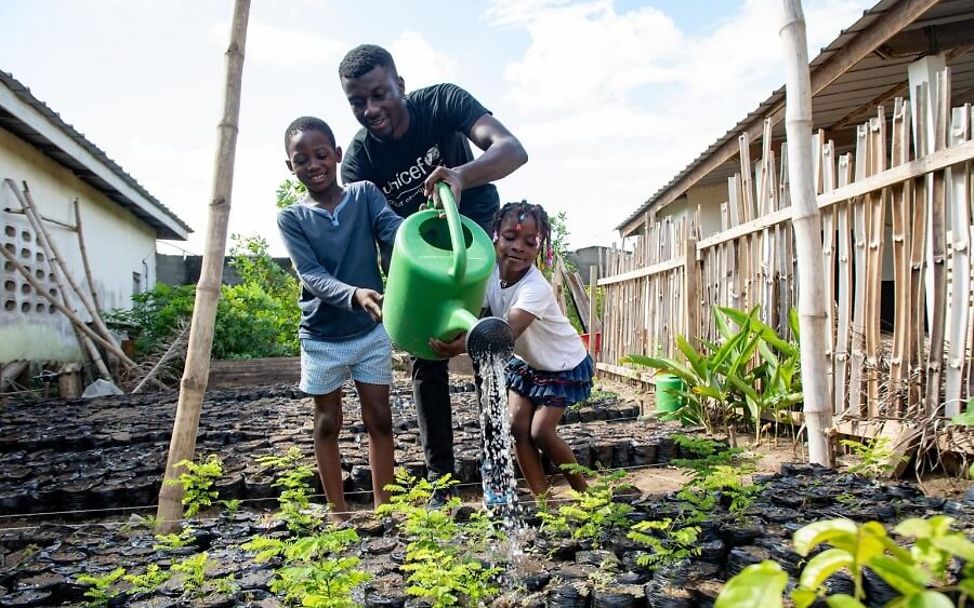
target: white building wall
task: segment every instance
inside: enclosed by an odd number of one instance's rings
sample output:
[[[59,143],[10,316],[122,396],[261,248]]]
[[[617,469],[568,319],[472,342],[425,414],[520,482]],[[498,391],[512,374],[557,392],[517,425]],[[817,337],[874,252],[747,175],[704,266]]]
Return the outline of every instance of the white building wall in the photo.
[[[11,178],[19,186],[26,180],[40,213],[45,217],[73,226],[75,222],[73,200],[78,200],[87,252],[101,309],[129,308],[137,274],[143,290],[153,285],[155,280],[155,232],[131,213],[76,177],[68,170],[10,132],[0,129],[0,180]],[[66,361],[79,359],[80,351],[70,325],[61,313],[51,310],[46,300],[34,291],[11,264],[4,263],[0,292],[0,363],[21,359]],[[8,208],[18,210],[22,206],[8,187],[0,188],[0,243],[9,250],[13,249],[21,262],[50,290],[56,288],[48,265],[24,215],[3,211]],[[87,285],[76,232],[46,221],[46,227],[75,279],[86,289]],[[73,308],[84,309],[78,301],[72,300]],[[79,309],[79,314],[87,320],[89,316]]]

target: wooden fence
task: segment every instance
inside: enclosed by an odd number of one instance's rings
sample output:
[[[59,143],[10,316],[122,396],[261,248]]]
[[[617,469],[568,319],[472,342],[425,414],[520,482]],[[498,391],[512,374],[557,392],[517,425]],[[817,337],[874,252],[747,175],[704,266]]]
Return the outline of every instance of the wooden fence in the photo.
[[[829,306],[829,356],[835,415],[849,419],[912,419],[934,415],[953,416],[974,392],[971,355],[974,350],[974,307],[972,303],[972,168],[971,105],[950,109],[950,69],[940,75],[935,98],[928,105],[926,87],[918,87],[916,112],[905,99],[896,99],[889,121],[880,106],[875,117],[857,128],[855,152],[836,156],[834,143],[818,132],[816,173]],[[766,122],[761,158],[752,164],[747,136],[740,138],[740,173],[728,179],[728,201],[721,206],[721,231],[698,240],[696,211],[687,219],[663,219],[636,237],[634,250],[612,250],[602,266],[604,340],[598,367],[604,371],[633,376],[618,363],[627,353],[674,355],[674,336],[717,340],[712,311],[718,305],[747,310],[760,306],[761,317],[787,335],[787,313],[797,302],[798,291],[784,146],[777,161],[771,146],[771,122]],[[892,299],[892,315],[881,325],[883,295]]]

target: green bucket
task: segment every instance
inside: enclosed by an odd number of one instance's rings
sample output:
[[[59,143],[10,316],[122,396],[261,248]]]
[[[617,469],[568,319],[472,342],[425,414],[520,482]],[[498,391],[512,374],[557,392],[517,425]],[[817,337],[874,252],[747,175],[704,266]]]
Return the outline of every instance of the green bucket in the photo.
[[[654,382],[656,386],[656,410],[659,414],[662,421],[674,421],[681,420],[681,416],[677,412],[683,407],[683,398],[678,392],[684,390],[684,383],[682,379],[677,376],[666,374],[660,374],[655,377]]]

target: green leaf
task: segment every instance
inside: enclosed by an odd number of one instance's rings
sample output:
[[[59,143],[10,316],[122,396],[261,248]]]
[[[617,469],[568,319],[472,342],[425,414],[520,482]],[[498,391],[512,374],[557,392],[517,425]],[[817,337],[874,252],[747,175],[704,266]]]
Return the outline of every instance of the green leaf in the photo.
[[[950,535],[932,539],[931,542],[936,548],[961,558],[968,562],[974,561],[974,544],[959,534],[952,534]]]
[[[818,595],[815,591],[799,586],[794,589],[791,594],[792,601],[795,603],[796,608],[807,608],[813,604],[818,599]]]
[[[826,579],[842,568],[852,568],[854,564],[853,556],[844,550],[832,548],[822,552],[810,559],[804,568],[800,576],[799,582],[801,586],[816,591]]]
[[[950,423],[952,425],[959,425],[970,426],[974,425],[974,411],[969,411],[958,414],[951,418]]]
[[[904,604],[905,608],[954,608],[954,603],[945,595],[936,591],[928,590],[910,596]]]
[[[837,594],[825,598],[826,604],[831,608],[866,608],[863,604],[851,596],[844,594]]]
[[[745,567],[742,571],[727,582],[716,600],[715,608],[779,608],[783,607],[782,594],[788,581],[788,576],[777,563],[770,561],[764,561],[759,564],[755,564]]]
[[[795,532],[793,536],[793,542],[796,552],[803,556],[807,556],[810,551],[821,543],[844,537],[852,543],[857,532],[857,526],[853,521],[846,519],[833,519],[820,521],[807,525]]]
[[[905,563],[893,558],[881,555],[872,558],[867,565],[889,585],[904,595],[910,595],[924,590],[929,583],[929,577],[919,568],[911,564]]]

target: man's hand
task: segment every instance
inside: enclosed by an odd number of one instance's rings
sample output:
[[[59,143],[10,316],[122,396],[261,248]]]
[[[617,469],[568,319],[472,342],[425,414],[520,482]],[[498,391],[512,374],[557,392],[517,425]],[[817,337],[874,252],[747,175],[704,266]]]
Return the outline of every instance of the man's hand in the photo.
[[[374,290],[365,288],[356,288],[354,295],[354,301],[364,310],[369,313],[373,320],[380,321],[382,316],[381,304],[383,296]]]
[[[466,352],[466,332],[463,332],[452,341],[446,342],[431,337],[428,342],[429,346],[439,357],[450,358]]]
[[[440,208],[444,207],[439,197],[439,193],[435,187],[438,182],[444,181],[450,186],[455,202],[459,205],[462,191],[464,186],[462,177],[460,173],[454,169],[448,168],[444,166],[437,166],[424,181],[424,195],[428,198],[432,198],[435,207]]]

